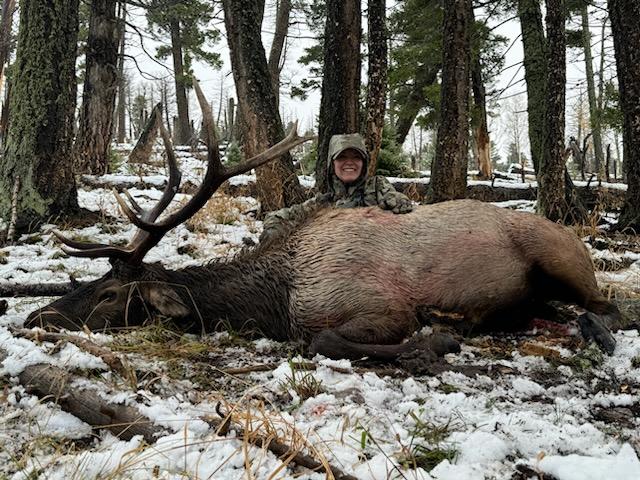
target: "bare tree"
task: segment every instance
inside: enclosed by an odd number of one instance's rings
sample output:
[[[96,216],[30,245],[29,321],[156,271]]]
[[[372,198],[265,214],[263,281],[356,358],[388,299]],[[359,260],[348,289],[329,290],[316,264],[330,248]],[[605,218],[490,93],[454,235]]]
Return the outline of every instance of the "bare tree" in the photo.
[[[324,40],[324,71],[319,120],[318,158],[316,164],[316,186],[321,191],[327,191],[326,169],[329,141],[332,135],[359,132],[359,102],[361,59],[360,54],[361,24],[361,11],[360,0],[326,0],[326,20]]]
[[[452,0],[444,13],[443,42],[443,61],[441,99],[441,116],[437,136],[436,156],[433,162],[428,198],[428,202],[437,202],[465,197],[466,191],[466,182],[468,158],[469,130],[469,97],[470,39],[471,21],[469,13],[471,9],[470,0]]]
[[[625,202],[619,220],[619,228],[633,228],[636,232],[640,231],[640,57],[640,3],[635,0],[609,0],[608,4],[612,30],[613,34],[621,104],[623,115],[623,132],[624,166],[627,177],[628,187]]]
[[[388,45],[387,47],[388,35],[386,21],[386,0],[368,0],[368,79],[366,113],[366,143],[370,158],[368,169],[369,175],[373,175],[376,170],[377,161],[382,141],[387,92]]]
[[[538,173],[539,188],[538,193],[538,207],[540,212],[548,218],[555,221],[559,220],[564,221],[567,215],[567,206],[565,201],[564,180],[564,140],[566,65],[565,0],[546,0],[547,7],[546,22],[547,32],[548,58],[546,111],[544,129],[544,146]]]
[[[284,131],[277,107],[261,36],[261,25],[264,9],[264,0],[257,0],[249,4],[240,0],[223,0],[226,29],[241,121],[240,125],[245,156],[250,157],[276,143],[284,137]],[[266,212],[301,202],[305,198],[294,170],[290,154],[286,153],[276,161],[257,169],[257,187],[262,210]]]
[[[291,0],[279,0],[277,3],[277,8],[275,30],[274,37],[271,46],[268,61],[268,66],[273,88],[276,98],[276,109],[279,105],[280,79],[280,75],[284,62],[284,56],[286,40],[289,27],[289,22],[292,5]]]
[[[86,49],[86,70],[82,106],[80,111],[79,128],[75,143],[76,164],[79,171],[97,174],[108,173],[108,153],[113,131],[113,122],[116,96],[118,85],[118,51],[120,39],[116,14],[116,0],[92,0],[89,29]]]

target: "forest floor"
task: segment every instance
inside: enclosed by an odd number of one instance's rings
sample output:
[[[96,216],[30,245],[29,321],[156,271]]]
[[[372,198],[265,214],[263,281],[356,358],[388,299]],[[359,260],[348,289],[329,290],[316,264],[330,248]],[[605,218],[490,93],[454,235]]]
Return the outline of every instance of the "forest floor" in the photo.
[[[0,348],[7,356],[0,366],[0,479],[256,479],[325,479],[328,475],[299,466],[297,452],[360,480],[407,479],[483,479],[634,480],[640,477],[640,335],[637,328],[616,332],[617,348],[610,358],[582,342],[574,324],[555,326],[540,324],[523,332],[476,336],[465,340],[460,354],[448,354],[445,360],[457,370],[417,378],[394,366],[300,357],[294,345],[263,339],[249,340],[238,332],[227,331],[204,337],[180,334],[158,324],[114,335],[79,333],[123,357],[132,375],[122,375],[111,370],[104,361],[67,342],[39,342],[17,337],[14,328],[21,327],[29,312],[50,302],[51,298],[8,298],[9,309],[0,319]],[[213,258],[229,258],[243,246],[243,238],[257,241],[262,225],[253,216],[258,204],[254,198],[217,194],[195,218],[173,230],[146,257],[149,262],[160,261],[170,269],[199,264]],[[126,441],[92,427],[60,408],[53,398],[39,398],[27,392],[17,378],[26,367],[50,363],[75,374],[72,388],[115,404],[133,406],[161,430],[154,442],[136,436]],[[39,232],[21,237],[16,245],[0,249],[0,286],[69,282],[70,275],[80,282],[97,278],[109,271],[108,261],[79,259],[64,256],[46,224]],[[593,226],[579,231],[593,256],[602,289],[635,320],[640,293],[640,244],[635,237],[613,237]],[[56,226],[75,239],[117,243],[131,238],[135,229],[121,217],[109,188],[83,187],[78,194],[81,205],[102,215],[102,222],[88,227]],[[122,166],[122,174],[99,179],[105,187],[125,181],[146,183],[148,187],[129,190],[143,208],[160,198],[164,171]],[[186,179],[197,183],[204,164],[186,152],[178,153]],[[278,456],[265,447],[269,439],[291,447],[288,453]],[[502,202],[504,208],[533,209],[532,201]],[[237,184],[253,180],[249,175],[233,181]],[[184,202],[188,194],[178,194],[174,202]]]

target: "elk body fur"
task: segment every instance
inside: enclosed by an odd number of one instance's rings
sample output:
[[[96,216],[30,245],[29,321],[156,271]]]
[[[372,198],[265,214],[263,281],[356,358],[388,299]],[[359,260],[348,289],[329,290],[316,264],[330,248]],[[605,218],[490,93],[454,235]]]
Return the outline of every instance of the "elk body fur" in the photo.
[[[596,328],[596,334],[607,335],[601,328],[620,319],[617,309],[599,292],[588,251],[578,237],[569,229],[532,214],[516,212],[469,199],[417,207],[412,214],[399,215],[373,208],[319,210],[281,237],[242,252],[233,259],[172,271],[153,264],[130,267],[115,262],[112,272],[32,314],[27,324],[99,329],[140,323],[143,319],[143,305],[194,329],[212,330],[224,323],[237,329],[250,324],[265,335],[278,340],[301,339],[311,343],[312,351],[335,357],[355,357],[363,355],[391,359],[409,348],[401,342],[417,329],[416,309],[427,306],[461,314],[472,322],[481,323],[537,301],[561,300],[577,304],[588,311],[588,328]],[[612,337],[605,340],[607,350],[612,350]]]

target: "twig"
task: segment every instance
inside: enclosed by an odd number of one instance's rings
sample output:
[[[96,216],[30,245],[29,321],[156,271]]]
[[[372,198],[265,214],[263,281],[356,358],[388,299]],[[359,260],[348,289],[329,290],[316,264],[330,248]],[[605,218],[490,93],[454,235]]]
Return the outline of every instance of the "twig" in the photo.
[[[136,385],[136,379],[134,370],[126,366],[124,362],[114,352],[103,346],[99,345],[88,339],[76,335],[48,332],[41,330],[31,330],[27,329],[11,328],[10,330],[14,335],[36,341],[43,342],[68,342],[89,353],[102,359],[110,368],[121,376],[129,381],[132,385]]]
[[[250,443],[260,448],[265,448],[273,453],[279,458],[289,458],[291,462],[310,470],[331,473],[336,480],[358,480],[358,478],[345,473],[340,469],[327,463],[325,464],[315,459],[309,455],[298,452],[294,454],[295,449],[285,443],[270,437],[252,434],[247,434],[241,427],[234,427],[233,429],[236,433],[236,438],[247,438]],[[229,429],[229,414],[225,417],[220,419],[203,418],[207,423],[220,434]]]

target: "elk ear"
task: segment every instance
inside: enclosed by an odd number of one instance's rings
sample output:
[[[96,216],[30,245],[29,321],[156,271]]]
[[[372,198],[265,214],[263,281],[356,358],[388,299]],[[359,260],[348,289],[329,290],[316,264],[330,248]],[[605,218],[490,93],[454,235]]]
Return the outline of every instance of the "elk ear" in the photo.
[[[151,282],[147,283],[143,283],[139,286],[142,297],[148,304],[152,306],[161,314],[167,317],[174,318],[183,318],[190,315],[191,311],[176,292],[175,290],[165,283],[157,282]]]

